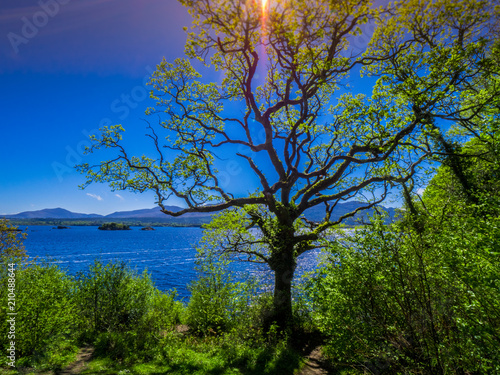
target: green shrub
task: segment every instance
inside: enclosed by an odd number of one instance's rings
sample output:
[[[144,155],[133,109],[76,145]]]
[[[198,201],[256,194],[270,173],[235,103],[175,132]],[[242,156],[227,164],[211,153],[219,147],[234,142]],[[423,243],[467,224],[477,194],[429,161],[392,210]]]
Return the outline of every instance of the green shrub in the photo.
[[[179,321],[183,307],[181,303],[175,301],[175,293],[166,294],[156,289],[149,275],[146,270],[142,275],[138,275],[123,262],[112,263],[104,265],[100,261],[96,261],[90,267],[88,272],[78,274],[78,289],[75,298],[80,318],[80,341],[90,343],[95,343],[97,354],[109,355],[115,358],[126,358],[130,360],[136,357],[149,357],[147,351],[155,347],[159,341],[163,332],[169,329]]]
[[[293,311],[294,326],[296,333],[312,332],[317,330],[313,320],[313,303],[308,292],[308,283],[313,273],[309,272],[302,275],[298,282],[294,284],[292,305]]]
[[[140,324],[141,331],[153,332],[157,333],[179,324],[184,311],[184,306],[180,301],[176,301],[176,292],[165,293],[154,288],[151,293],[148,303],[148,308],[146,312],[142,317]]]
[[[189,288],[191,295],[187,308],[186,315],[187,323],[193,331],[203,334],[227,331],[238,324],[238,320],[244,318],[250,305],[256,296],[256,281],[249,277],[245,282],[236,281],[228,267],[229,263],[225,257],[217,257],[208,253],[198,256],[197,265],[200,277],[192,282]]]
[[[78,290],[75,297],[81,319],[82,331],[90,336],[105,332],[123,332],[132,328],[146,312],[148,299],[151,292],[150,283],[146,275],[142,278],[137,278],[124,262],[112,263],[105,265],[96,260],[87,273],[82,272],[78,274]]]
[[[51,367],[58,367],[65,363],[76,351],[72,334],[76,316],[76,312],[72,297],[75,285],[73,279],[55,265],[28,263],[30,264],[19,264],[16,274],[15,307],[17,314],[15,318],[15,337],[17,362],[17,366],[25,366],[42,364]],[[2,288],[1,293],[0,328],[2,332],[8,332],[7,321],[7,299],[6,288]],[[2,352],[7,353],[6,345],[9,340],[2,340]],[[5,280],[1,280],[3,286]],[[4,355],[2,362],[6,359]]]
[[[325,348],[326,353],[340,363],[379,374],[495,374],[500,372],[500,276],[498,250],[499,218],[483,220],[457,216],[452,220],[435,222],[430,216],[425,220],[425,227],[414,228],[410,220],[391,228],[384,226],[382,219],[376,220],[372,226],[359,229],[351,236],[330,244],[330,262],[320,271],[309,287],[311,298],[315,303],[315,321],[330,341]]]

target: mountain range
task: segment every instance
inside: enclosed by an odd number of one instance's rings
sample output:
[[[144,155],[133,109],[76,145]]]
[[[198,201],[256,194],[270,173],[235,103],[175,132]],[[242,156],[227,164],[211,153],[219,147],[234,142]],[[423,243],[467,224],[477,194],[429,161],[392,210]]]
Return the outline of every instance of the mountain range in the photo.
[[[210,218],[213,213],[188,213],[178,217],[172,217],[162,213],[160,207],[156,207],[149,209],[144,209],[129,211],[119,211],[106,215],[77,213],[61,208],[45,209],[34,211],[27,211],[12,215],[4,215],[5,218],[14,220],[25,219],[38,219],[85,220],[142,220],[175,223],[201,223],[210,221]],[[363,205],[361,202],[346,202],[344,203],[338,203],[332,214],[331,220],[335,220]],[[324,206],[317,206],[307,210],[305,215],[309,220],[318,221],[324,218],[325,212]],[[386,208],[382,207],[388,212],[390,217],[394,217],[396,213],[395,208]],[[183,208],[176,206],[164,206],[170,211],[177,212]],[[356,218],[366,217],[366,215],[373,212],[373,209],[357,214]],[[350,219],[345,222],[348,224],[354,224],[354,219]]]

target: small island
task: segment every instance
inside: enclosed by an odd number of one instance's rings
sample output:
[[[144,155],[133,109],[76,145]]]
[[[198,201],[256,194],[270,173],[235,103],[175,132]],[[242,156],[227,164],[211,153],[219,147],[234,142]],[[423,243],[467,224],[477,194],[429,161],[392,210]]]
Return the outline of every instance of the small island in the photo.
[[[130,228],[128,225],[119,223],[105,223],[98,227],[99,230],[130,230]]]
[[[146,227],[141,228],[141,230],[148,231],[152,231],[156,230],[154,228],[150,226],[146,226]]]

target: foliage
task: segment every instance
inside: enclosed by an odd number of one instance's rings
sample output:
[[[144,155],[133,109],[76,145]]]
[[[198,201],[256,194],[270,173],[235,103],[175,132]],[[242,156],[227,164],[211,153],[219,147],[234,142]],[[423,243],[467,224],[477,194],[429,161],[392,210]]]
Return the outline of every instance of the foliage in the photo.
[[[15,318],[15,335],[17,366],[37,365],[42,364],[49,367],[59,367],[73,357],[76,349],[72,333],[77,314],[72,298],[75,286],[73,279],[55,265],[29,263],[16,268],[15,307],[17,314]],[[0,326],[3,332],[8,332],[7,325],[7,319],[12,317],[6,314],[7,299],[6,288],[2,287],[1,294]],[[2,340],[2,351],[7,353],[7,340]]]
[[[165,294],[157,290],[146,271],[138,277],[123,261],[104,265],[97,259],[87,273],[79,273],[78,278],[78,288],[75,298],[80,318],[80,328],[81,340],[90,343],[95,342],[99,353],[104,353],[119,358],[148,355],[147,350],[158,341],[162,331],[169,329],[178,321],[180,313],[180,304],[174,300],[175,293]]]
[[[197,270],[199,275],[197,279],[193,281],[189,287],[191,294],[186,313],[187,324],[195,331],[201,334],[216,334],[234,328],[242,318],[248,308],[254,301],[257,287],[255,281],[250,278],[245,281],[237,281],[231,270],[228,269],[229,261],[222,256],[218,256],[212,253],[204,251],[203,247],[198,249],[197,260]]]
[[[421,202],[408,202],[413,208],[408,209],[404,220],[390,227],[384,226],[381,218],[376,218],[372,226],[358,229],[351,235],[330,244],[330,261],[310,286],[311,296],[316,305],[315,317],[320,327],[329,337],[328,354],[344,364],[377,373],[452,374],[474,373],[489,374],[498,373],[500,360],[500,273],[498,266],[500,259],[500,211],[496,154],[485,152],[484,145],[474,140],[463,146],[464,158],[459,161],[459,167],[466,184],[462,184],[451,166],[445,163],[426,189]],[[472,192],[475,204],[469,198],[465,186],[475,186]]]
[[[500,150],[495,139],[480,139],[474,138],[460,147],[460,160],[453,165],[446,159],[424,193],[425,208],[429,214],[436,216],[463,213],[461,208],[467,206],[468,210],[473,210],[477,214],[498,215],[500,206]],[[460,170],[462,178],[458,178],[455,172],[456,168]]]
[[[110,330],[95,336],[96,355],[84,373],[122,373],[152,374],[156,373],[185,374],[290,374],[302,364],[302,355],[276,334],[276,326],[270,334],[262,331],[261,311],[269,306],[269,296],[261,296],[256,294],[254,282],[249,281],[239,282],[230,276],[226,262],[214,256],[211,262],[199,264],[200,278],[191,284],[192,296],[185,311],[181,311],[182,307],[177,302],[173,305],[157,300],[158,306],[163,307],[154,314],[150,314],[151,323],[163,328],[159,335],[152,335],[148,345],[142,349],[135,344],[136,337],[145,329],[143,323],[126,330]],[[188,331],[174,329],[173,325],[180,322],[171,318],[180,316],[185,317]],[[157,322],[162,319],[167,323],[163,325]],[[177,314],[171,313],[177,308]]]
[[[0,219],[0,259],[3,263],[7,258],[22,259],[27,258],[26,252],[23,244],[22,243],[27,235],[25,232],[21,232],[16,226],[10,224],[9,220],[5,219]]]
[[[206,324],[204,330],[191,326],[188,332],[178,332],[175,327],[183,316],[190,316],[181,303],[176,301],[174,293],[165,294],[155,288],[147,274],[137,275],[123,263],[103,264],[97,260],[87,272],[79,274],[77,279],[72,279],[53,265],[29,263],[16,276],[23,281],[17,295],[25,307],[21,315],[25,322],[19,332],[24,338],[21,355],[18,365],[31,366],[35,369],[61,368],[75,357],[76,344],[95,347],[93,358],[83,373],[135,373],[139,374],[160,373],[185,374],[292,374],[303,362],[301,353],[290,346],[288,340],[278,336],[275,325],[268,333],[262,330],[262,312],[270,309],[271,295],[257,295],[253,281],[238,282],[233,279],[217,297],[217,301],[230,309],[213,310],[224,319],[220,329]],[[204,276],[221,274],[228,271],[215,257],[212,265],[201,267]],[[194,287],[194,291],[204,303],[211,303],[213,294],[202,296],[203,291],[211,293],[211,289]],[[38,346],[34,351],[29,352],[24,349],[26,345],[32,347],[36,341]],[[0,312],[2,323],[6,321],[5,310]]]
[[[261,311],[269,307],[270,299],[266,296],[257,295],[254,282],[250,281],[239,282],[232,277],[227,268],[227,262],[215,256],[211,258],[200,257],[199,267],[200,278],[191,284],[192,296],[185,312],[181,310],[183,306],[166,299],[167,295],[162,294],[164,299],[156,299],[155,308],[135,326],[124,329],[117,328],[95,335],[94,344],[96,348],[96,355],[84,373],[116,373],[120,371],[141,374],[160,373],[183,374],[290,374],[302,364],[302,355],[276,334],[276,326],[273,332],[262,332]],[[149,337],[148,346],[137,346],[137,337],[147,329],[146,321],[156,326],[148,332]],[[92,274],[92,279],[97,279],[96,275],[103,275],[103,279],[109,278],[106,273],[120,272],[114,269],[115,265],[100,266],[99,271]],[[173,327],[177,322],[180,315],[184,316],[190,330],[179,332]],[[200,260],[211,259],[208,263]],[[106,290],[100,283],[99,288]],[[110,267],[107,271],[101,267]]]
[[[257,375],[292,374],[303,363],[300,353],[287,346],[284,342],[270,344],[258,339],[249,339],[243,340],[228,333],[217,337],[213,336],[200,338],[201,337],[184,336],[173,333],[161,340],[157,347],[161,349],[161,355],[155,360],[145,363],[135,363],[121,364],[108,358],[96,358],[89,364],[88,369],[83,371],[82,374],[160,374],[185,375],[204,375],[208,374],[227,375]]]
[[[78,276],[78,291],[76,297],[81,316],[83,326],[93,334],[111,331],[123,331],[133,327],[144,313],[145,300],[149,297],[144,293],[139,293],[141,280],[137,280],[124,262],[104,264],[97,260],[90,267],[87,273],[82,272]]]

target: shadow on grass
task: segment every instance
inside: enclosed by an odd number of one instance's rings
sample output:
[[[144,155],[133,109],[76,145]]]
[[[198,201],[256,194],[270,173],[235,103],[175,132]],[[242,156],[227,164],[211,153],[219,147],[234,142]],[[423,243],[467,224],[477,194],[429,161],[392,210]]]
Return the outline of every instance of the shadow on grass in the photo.
[[[283,348],[273,348],[269,346],[252,356],[242,356],[233,360],[228,363],[228,367],[238,369],[242,375],[293,375],[296,370],[301,366],[304,361],[302,356],[299,351],[295,350],[290,344]]]
[[[172,364],[164,365],[160,364],[152,365],[156,368],[151,368],[148,370],[139,370],[135,369],[131,370],[126,366],[121,367],[115,366],[112,368],[99,369],[94,368],[86,370],[81,373],[83,375],[117,375],[121,374],[125,375],[127,374],[162,375],[166,374],[177,375],[217,375],[226,374],[229,369],[221,366],[210,369],[206,369],[205,366],[188,363],[183,363],[181,364]]]
[[[311,333],[305,333],[294,336],[288,343],[278,340],[275,345],[262,342],[253,344],[229,341],[221,342],[214,338],[214,342],[203,339],[190,343],[183,337],[167,343],[164,360],[138,363],[128,366],[121,364],[116,360],[111,359],[113,355],[111,350],[96,350],[93,362],[82,374],[108,375],[115,374],[142,374],[155,375],[160,374],[197,375],[293,375],[305,362],[307,357],[317,346],[322,339]]]
[[[285,349],[275,358],[274,353],[262,352],[257,359],[255,367],[240,368],[244,375],[274,375],[278,374],[283,375],[293,375],[295,370],[299,368],[303,361],[300,355],[290,348]]]
[[[158,375],[168,374],[177,375],[234,375],[238,374],[245,375],[293,375],[295,370],[299,368],[303,362],[300,353],[293,349],[288,348],[263,350],[253,355],[237,357],[233,360],[221,360],[224,355],[222,351],[218,353],[215,357],[209,355],[203,360],[192,358],[188,356],[184,361],[172,361],[167,360],[161,361],[157,361],[129,366],[119,364],[109,358],[102,357],[94,359],[88,368],[81,372],[82,375],[91,375],[137,374]]]

